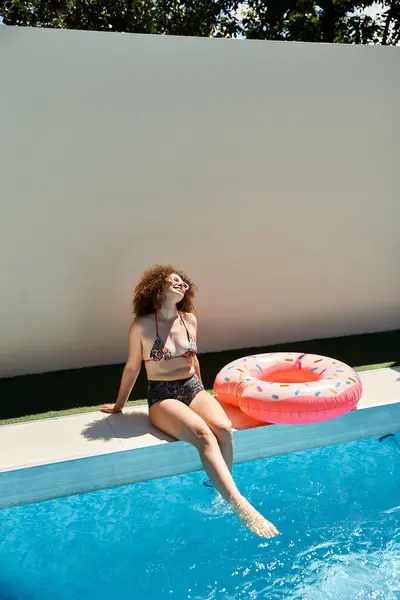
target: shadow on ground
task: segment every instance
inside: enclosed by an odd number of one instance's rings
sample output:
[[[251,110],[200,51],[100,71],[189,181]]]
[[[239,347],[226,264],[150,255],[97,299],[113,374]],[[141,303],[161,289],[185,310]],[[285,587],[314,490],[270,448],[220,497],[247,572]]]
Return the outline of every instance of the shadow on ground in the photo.
[[[158,439],[164,441],[174,441],[172,438],[152,426],[146,413],[137,411],[135,414],[121,413],[105,416],[105,420],[110,424],[109,433],[105,434],[104,427],[104,419],[99,419],[95,420],[87,425],[82,432],[83,437],[89,441],[96,440],[106,441],[110,439],[129,439],[143,436],[149,434]]]

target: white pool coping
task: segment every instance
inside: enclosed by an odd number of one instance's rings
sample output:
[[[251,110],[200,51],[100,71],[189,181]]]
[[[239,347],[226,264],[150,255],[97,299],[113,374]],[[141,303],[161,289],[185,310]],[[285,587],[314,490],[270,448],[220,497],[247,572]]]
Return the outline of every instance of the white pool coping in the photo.
[[[0,427],[0,508],[62,496],[195,471],[202,468],[196,450],[189,445],[172,440],[149,425],[146,407],[137,407],[122,415],[105,415],[101,413],[90,413]],[[400,368],[361,372],[364,392],[358,410],[331,421],[307,425],[274,425],[235,432],[235,463],[333,444],[400,431]]]

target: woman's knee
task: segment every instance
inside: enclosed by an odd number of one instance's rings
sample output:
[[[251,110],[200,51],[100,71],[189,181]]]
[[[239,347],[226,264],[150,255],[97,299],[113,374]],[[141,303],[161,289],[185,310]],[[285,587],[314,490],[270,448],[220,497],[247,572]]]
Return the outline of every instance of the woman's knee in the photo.
[[[194,444],[199,450],[203,450],[207,448],[211,447],[217,443],[216,438],[214,434],[208,426],[205,423],[204,426],[199,425],[192,429],[191,434],[193,446]]]
[[[228,420],[227,420],[220,423],[215,424],[213,428],[216,437],[220,443],[231,443],[233,439],[232,423]]]

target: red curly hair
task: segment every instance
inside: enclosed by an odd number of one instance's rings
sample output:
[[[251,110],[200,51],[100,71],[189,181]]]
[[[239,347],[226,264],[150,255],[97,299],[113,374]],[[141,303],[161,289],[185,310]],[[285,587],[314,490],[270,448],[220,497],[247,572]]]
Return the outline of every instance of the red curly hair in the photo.
[[[138,281],[134,290],[133,297],[133,311],[136,317],[141,317],[151,313],[155,310],[160,308],[162,304],[166,279],[173,273],[178,274],[189,287],[182,301],[177,304],[177,309],[189,313],[194,313],[194,299],[197,287],[184,272],[170,265],[159,265],[157,264],[150,267],[143,272]]]

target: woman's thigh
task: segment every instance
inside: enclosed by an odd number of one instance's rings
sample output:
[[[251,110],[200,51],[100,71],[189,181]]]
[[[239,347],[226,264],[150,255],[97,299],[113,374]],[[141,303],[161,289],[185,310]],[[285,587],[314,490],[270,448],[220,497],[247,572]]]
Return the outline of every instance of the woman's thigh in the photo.
[[[210,428],[201,416],[197,414],[182,402],[175,399],[166,399],[153,404],[149,411],[149,417],[152,424],[157,428],[177,439],[196,445],[199,438],[206,436],[212,433]]]
[[[230,421],[222,407],[217,400],[206,391],[203,391],[198,393],[190,405],[190,409],[202,418],[208,425],[217,437],[221,431],[230,431],[232,426]]]

